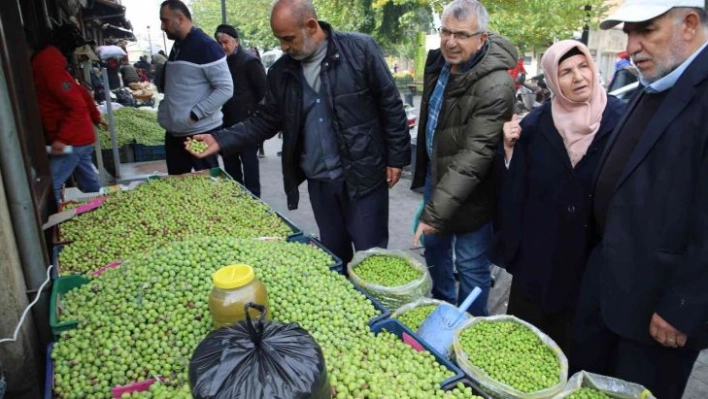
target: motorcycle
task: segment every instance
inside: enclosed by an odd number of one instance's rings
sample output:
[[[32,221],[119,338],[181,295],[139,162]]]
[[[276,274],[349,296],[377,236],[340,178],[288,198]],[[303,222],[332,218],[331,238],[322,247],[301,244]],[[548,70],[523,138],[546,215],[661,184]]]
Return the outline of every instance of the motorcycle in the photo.
[[[515,113],[520,114],[525,114],[542,105],[548,98],[550,93],[546,87],[545,82],[543,79],[543,74],[530,78],[529,82],[524,81],[520,82],[520,86],[517,90],[516,94]]]

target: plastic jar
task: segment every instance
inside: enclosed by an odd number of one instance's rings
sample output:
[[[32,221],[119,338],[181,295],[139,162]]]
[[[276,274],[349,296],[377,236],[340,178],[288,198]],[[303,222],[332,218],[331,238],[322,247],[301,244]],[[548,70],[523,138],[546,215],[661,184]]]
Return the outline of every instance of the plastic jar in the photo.
[[[249,301],[267,307],[266,319],[270,321],[270,312],[266,288],[256,277],[252,267],[244,264],[235,264],[220,268],[212,276],[213,288],[209,298],[209,304],[215,329],[229,326],[246,319],[245,306]],[[251,316],[256,319],[260,314],[252,309]]]

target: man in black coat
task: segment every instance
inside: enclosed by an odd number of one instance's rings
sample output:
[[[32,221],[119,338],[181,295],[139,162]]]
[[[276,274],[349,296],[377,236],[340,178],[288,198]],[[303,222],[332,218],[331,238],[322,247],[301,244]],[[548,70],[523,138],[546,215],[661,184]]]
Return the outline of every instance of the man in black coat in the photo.
[[[635,96],[608,142],[608,146],[600,162],[593,197],[594,226],[600,239],[589,260],[581,291],[575,329],[574,368],[610,375],[644,385],[660,399],[681,398],[699,351],[708,347],[708,19],[703,0],[680,0],[659,2],[644,0],[628,1],[600,26],[605,30],[623,22],[628,38],[627,48],[640,72],[643,90]]]
[[[224,24],[217,26],[215,38],[227,56],[227,63],[234,83],[234,96],[224,104],[222,108],[224,127],[229,127],[248,118],[255,110],[257,106],[264,98],[266,89],[266,77],[265,70],[259,59],[249,51],[241,47],[237,30],[232,26]],[[262,142],[254,146],[245,147],[239,152],[223,157],[225,171],[255,195],[260,197],[261,193],[259,170],[259,164],[257,152]]]
[[[352,243],[357,250],[388,246],[388,189],[398,182],[403,167],[410,163],[410,137],[402,101],[381,51],[370,36],[358,33],[334,31],[326,22],[318,21],[315,10],[310,0],[278,0],[272,8],[271,27],[285,54],[272,65],[268,72],[268,88],[264,105],[248,120],[213,134],[197,135],[195,139],[204,141],[208,146],[207,151],[194,156],[203,157],[218,152],[233,153],[283,132],[282,166],[289,209],[296,209],[299,201],[299,185],[307,179],[310,199],[323,244],[346,263],[352,258]]]

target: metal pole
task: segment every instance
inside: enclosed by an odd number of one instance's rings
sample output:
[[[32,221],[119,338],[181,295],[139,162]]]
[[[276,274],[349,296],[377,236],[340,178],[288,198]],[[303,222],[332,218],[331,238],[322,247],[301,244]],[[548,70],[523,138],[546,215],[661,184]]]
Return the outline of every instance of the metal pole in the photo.
[[[102,155],[100,139],[100,132],[98,128],[94,127],[95,138],[94,147],[95,154],[96,156],[97,166],[99,173],[99,182],[102,187],[108,185],[108,180],[105,175],[104,170],[104,165]]]
[[[585,23],[583,29],[581,38],[581,42],[587,46],[589,42],[589,29],[590,11],[592,10],[592,6],[587,4],[584,8],[585,14],[586,12],[585,19]]]
[[[222,20],[222,24],[226,24],[227,23],[226,14],[226,0],[221,0],[221,6]]]
[[[163,48],[166,54],[168,54],[167,51],[166,38],[166,36],[163,30],[162,34],[163,42]]]
[[[110,87],[108,77],[107,68],[104,68],[102,73],[103,75],[104,87],[109,88],[109,90],[106,90],[106,112],[108,119],[109,129],[111,140],[113,157],[114,159],[115,172],[115,176],[116,180],[120,178],[120,164],[119,153],[115,129],[115,122],[112,110],[112,104],[110,96],[110,91]]]
[[[149,43],[150,59],[152,61],[153,54],[153,49],[151,39],[150,30],[150,26],[147,26],[148,38]]]

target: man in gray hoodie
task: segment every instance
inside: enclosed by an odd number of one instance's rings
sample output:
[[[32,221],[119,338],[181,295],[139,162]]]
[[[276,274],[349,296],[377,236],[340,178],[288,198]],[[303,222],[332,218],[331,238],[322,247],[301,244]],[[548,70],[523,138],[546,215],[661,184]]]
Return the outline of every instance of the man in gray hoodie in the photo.
[[[188,173],[193,170],[201,170],[219,166],[217,156],[213,155],[202,159],[194,157],[184,149],[184,140],[196,134],[207,133],[222,127],[222,105],[233,96],[233,84],[224,53],[214,40],[192,24],[190,11],[181,0],[167,0],[162,3],[160,11],[161,27],[168,38],[175,41],[169,57],[162,71],[162,91],[165,97],[160,103],[158,113],[158,122],[166,131],[165,143],[168,174],[172,175]]]

